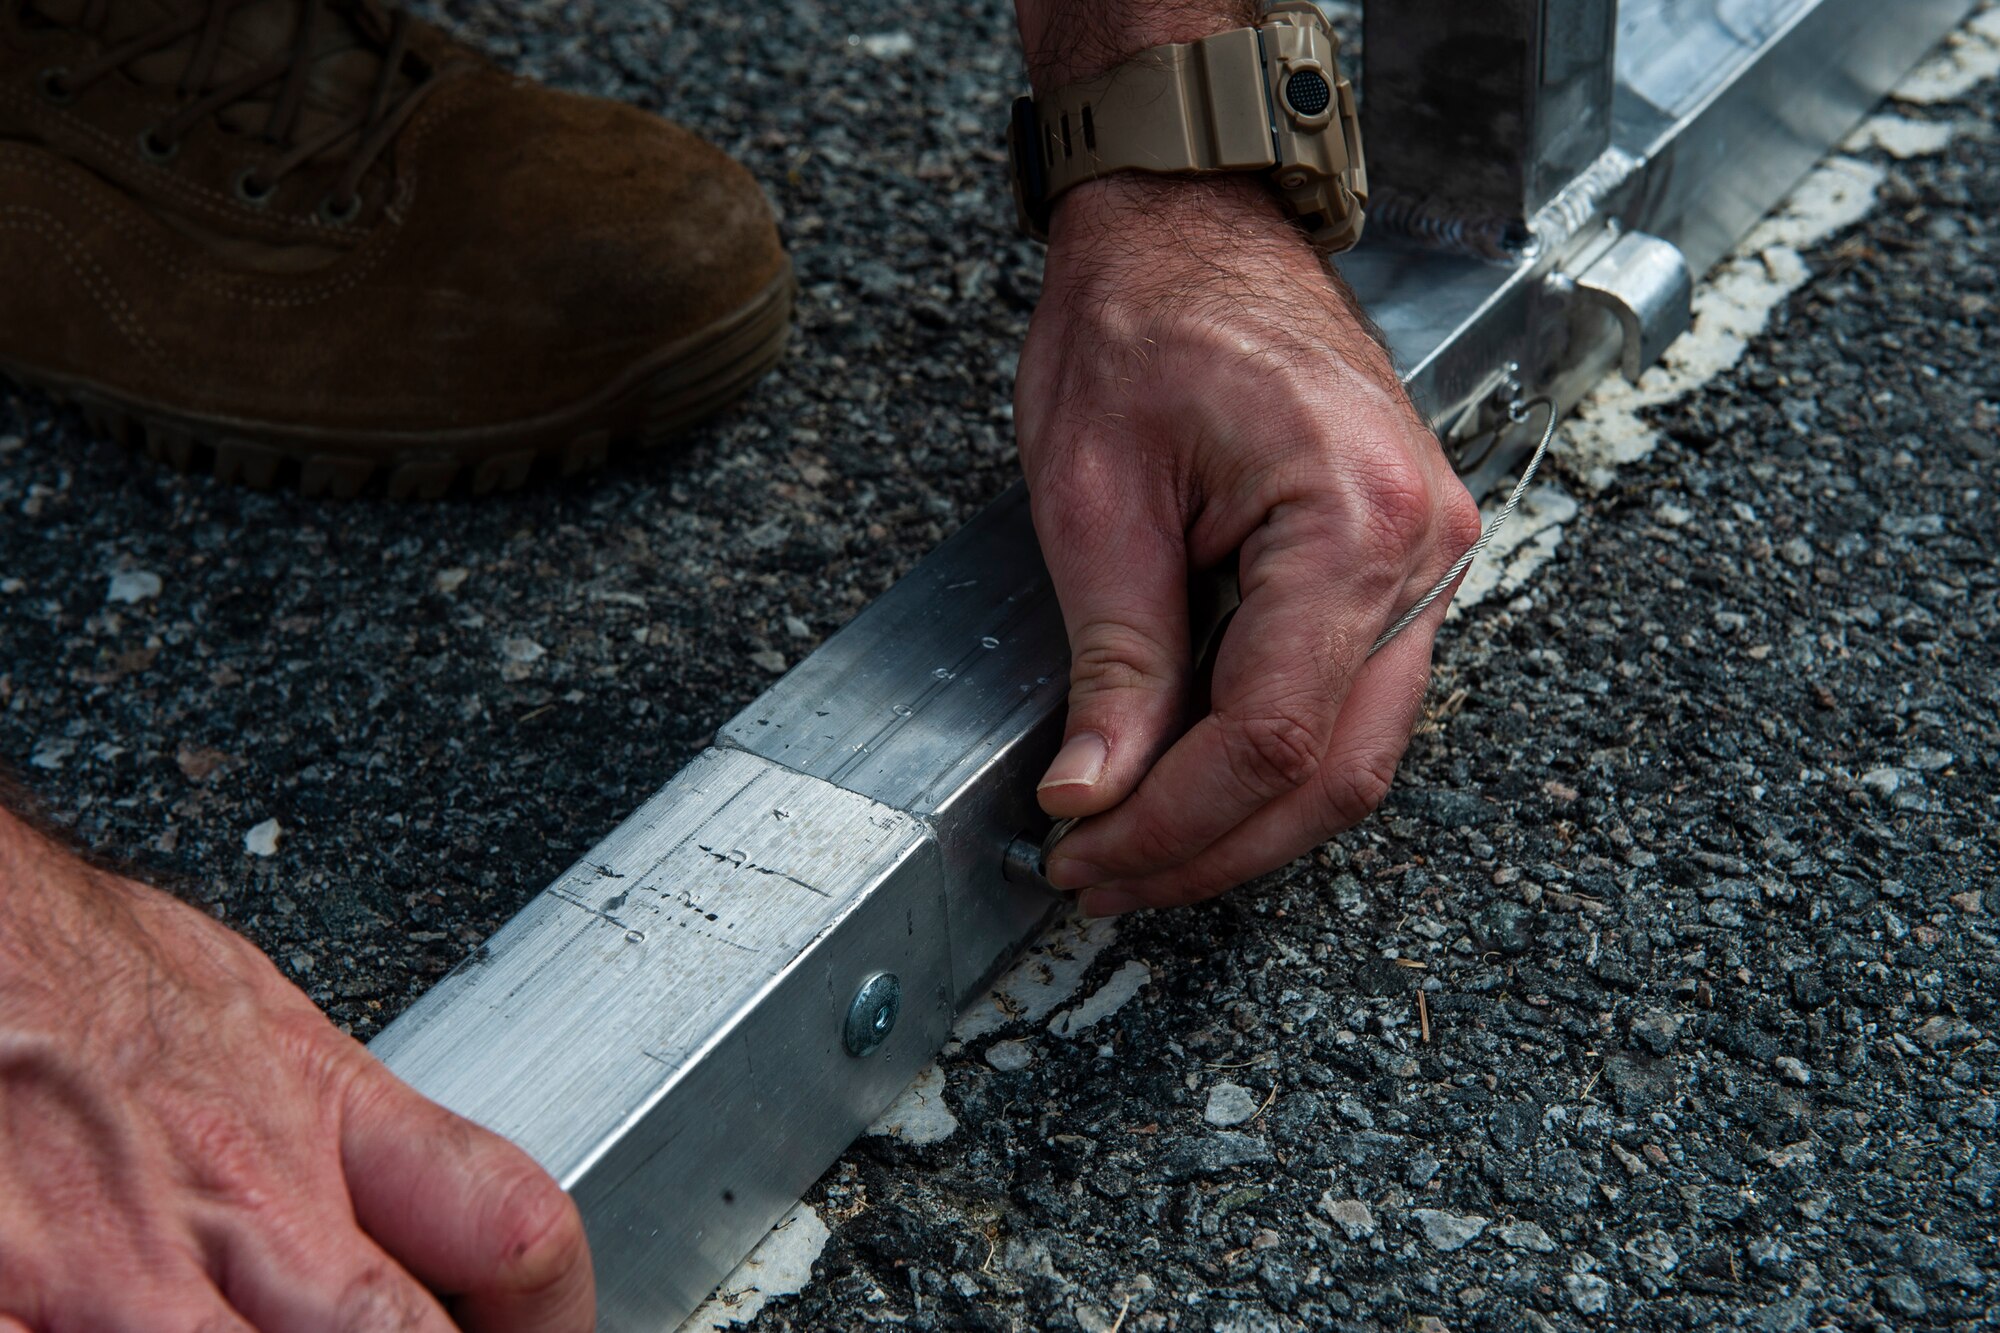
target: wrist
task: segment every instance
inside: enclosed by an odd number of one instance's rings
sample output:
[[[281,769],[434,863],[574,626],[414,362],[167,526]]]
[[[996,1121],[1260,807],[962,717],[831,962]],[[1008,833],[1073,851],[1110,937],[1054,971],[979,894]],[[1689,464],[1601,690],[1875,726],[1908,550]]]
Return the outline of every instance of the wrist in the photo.
[[[1017,14],[1031,85],[1037,94],[1102,75],[1144,50],[1161,45],[1191,42],[1231,29],[1257,25],[1262,6],[1258,0],[1054,0],[1017,0]]]
[[[1165,238],[1200,238],[1207,253],[1241,253],[1271,246],[1294,250],[1318,262],[1306,237],[1287,218],[1274,191],[1263,178],[1248,173],[1206,176],[1155,176],[1128,171],[1081,183],[1057,199],[1051,221],[1051,248],[1066,251],[1102,243],[1128,249],[1157,246]]]

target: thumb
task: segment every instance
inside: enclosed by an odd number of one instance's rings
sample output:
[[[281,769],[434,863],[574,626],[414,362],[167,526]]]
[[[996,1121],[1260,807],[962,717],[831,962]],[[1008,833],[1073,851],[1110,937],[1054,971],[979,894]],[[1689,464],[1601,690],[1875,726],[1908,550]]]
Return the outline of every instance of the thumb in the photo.
[[[1175,738],[1184,718],[1189,677],[1187,559],[1180,529],[1156,520],[1136,486],[1077,487],[1034,493],[1035,521],[1067,628],[1072,658],[1064,744],[1037,786],[1042,809],[1056,819],[1098,814],[1125,799]]]
[[[576,1206],[552,1178],[516,1146],[427,1100],[382,1070],[378,1076],[358,1079],[343,1122],[342,1161],[357,1220],[377,1243],[447,1302],[461,1326],[473,1333],[587,1333],[594,1325],[594,1286],[587,1242]]]

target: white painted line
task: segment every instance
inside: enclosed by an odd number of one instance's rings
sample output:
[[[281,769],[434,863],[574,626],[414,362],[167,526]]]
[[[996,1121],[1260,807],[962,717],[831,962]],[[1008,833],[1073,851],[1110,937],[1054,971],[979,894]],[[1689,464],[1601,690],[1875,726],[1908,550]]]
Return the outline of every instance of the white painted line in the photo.
[[[794,1206],[749,1256],[720,1284],[715,1295],[682,1323],[677,1333],[710,1333],[748,1322],[773,1299],[798,1293],[809,1283],[813,1267],[825,1246],[831,1232],[814,1209],[802,1203]]]

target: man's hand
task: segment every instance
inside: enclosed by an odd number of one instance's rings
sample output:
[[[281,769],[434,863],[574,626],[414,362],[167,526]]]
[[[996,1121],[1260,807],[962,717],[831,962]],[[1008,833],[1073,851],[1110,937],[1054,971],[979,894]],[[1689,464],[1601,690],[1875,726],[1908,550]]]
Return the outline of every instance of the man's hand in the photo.
[[[1074,188],[1057,203],[1044,290],[1016,380],[1016,424],[1037,527],[1074,650],[1066,743],[1041,785],[1041,804],[1053,816],[1094,816],[1057,845],[1047,871],[1094,915],[1199,900],[1286,863],[1363,817],[1383,798],[1427,690],[1431,641],[1446,609],[1444,598],[1371,661],[1370,644],[1478,538],[1479,515],[1356,309],[1261,183],[1245,178],[1182,180],[1116,176]],[[1239,553],[1242,602],[1218,650],[1208,713],[1188,726],[1191,677],[1188,578]]]
[[[585,1333],[594,1323],[591,1269],[580,1220],[570,1199],[520,1150],[421,1098],[330,1024],[250,943],[164,894],[81,865],[0,810],[0,1333],[221,1333],[253,1329],[304,1333],[467,1328],[495,1333]]]

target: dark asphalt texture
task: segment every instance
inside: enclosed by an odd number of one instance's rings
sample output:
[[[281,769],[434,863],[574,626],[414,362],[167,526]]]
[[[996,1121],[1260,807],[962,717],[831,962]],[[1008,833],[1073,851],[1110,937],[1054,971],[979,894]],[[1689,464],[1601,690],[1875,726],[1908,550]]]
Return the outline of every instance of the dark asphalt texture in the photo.
[[[1972,124],[1942,157],[1896,163],[1875,215],[1811,255],[1815,274],[1736,371],[1655,417],[1669,443],[1590,501],[1525,597],[1482,607],[1446,631],[1432,710],[1384,812],[1305,862],[1213,905],[1129,922],[1085,983],[1143,959],[1154,981],[1113,1018],[1069,1040],[1031,1028],[1027,1069],[992,1069],[986,1037],[944,1063],[960,1132],[931,1148],[865,1140],[812,1193],[835,1230],[810,1291],[761,1315],[760,1329],[854,1327],[1155,1329],[2000,1328],[1997,1248],[2000,913],[2000,378],[1992,336],[2000,300],[2000,90],[1920,113]],[[253,495],[130,459],[31,395],[0,402],[0,752],[80,841],[177,890],[259,942],[344,1026],[366,1038],[662,782],[716,726],[1012,479],[1008,389],[1041,259],[1011,233],[995,137],[1017,77],[1009,11],[997,2],[908,14],[850,2],[725,9],[599,3],[446,10],[460,27],[530,73],[666,110],[742,155],[772,188],[805,281],[796,350],[753,399],[674,452],[528,495],[426,506]],[[1203,1122],[1210,1091],[1231,1081],[1268,1106],[1233,1131]],[[953,62],[916,61],[847,37],[892,31],[954,51]],[[275,857],[248,856],[243,835],[268,817],[285,829]],[[115,575],[157,574],[158,595],[112,602]]]

